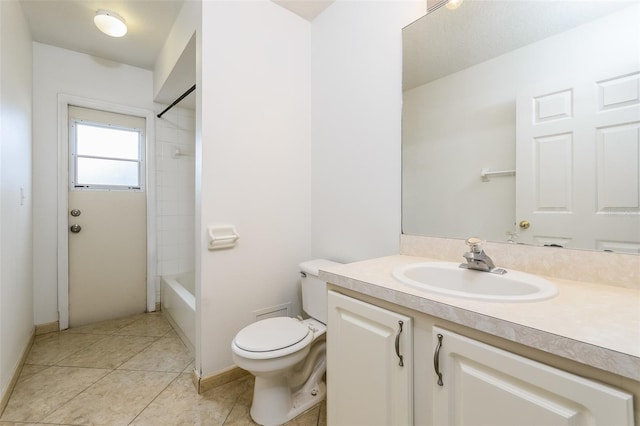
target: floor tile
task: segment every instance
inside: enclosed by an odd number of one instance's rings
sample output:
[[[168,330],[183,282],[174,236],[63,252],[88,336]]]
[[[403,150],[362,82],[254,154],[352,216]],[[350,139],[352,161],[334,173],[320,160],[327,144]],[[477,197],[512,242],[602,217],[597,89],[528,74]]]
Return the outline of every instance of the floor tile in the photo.
[[[50,367],[46,365],[41,365],[25,364],[22,369],[19,376],[18,381],[19,382],[23,381],[48,368]]]
[[[132,420],[161,392],[170,384],[177,375],[176,373],[115,370],[45,418],[45,422],[68,424],[115,425],[126,425]]]
[[[199,396],[193,386],[190,375],[183,373],[144,410],[134,421],[131,425],[205,425],[210,426],[223,425],[237,400],[252,389],[253,379],[248,377],[210,390]]]
[[[190,351],[175,334],[168,337],[164,337],[160,338],[119,367],[121,369],[159,371],[167,371],[182,372],[192,361],[193,357]]]
[[[250,412],[253,394],[253,377],[249,377],[250,382],[247,391],[242,394],[224,424],[224,426],[253,426],[257,425],[251,417]],[[326,426],[326,401],[323,402],[311,408],[285,424],[287,426]]]
[[[115,369],[142,351],[158,339],[154,337],[136,336],[106,336],[96,343],[61,360],[57,365],[66,366],[100,368]]]
[[[318,426],[325,426],[328,424],[327,421],[327,408],[326,399],[320,405],[320,411],[318,421]]]
[[[254,377],[250,376],[246,379],[240,379],[243,380],[247,380],[247,390],[241,394],[231,412],[224,423],[225,426],[251,426],[258,425],[252,419],[250,415],[250,409],[253,398],[253,393]]]
[[[63,359],[95,343],[104,338],[104,336],[97,335],[71,334],[63,332],[61,333],[51,333],[37,337],[26,360],[26,364],[47,365],[54,365]]]
[[[257,424],[252,419],[250,415],[250,405],[239,404],[234,406],[223,426],[256,426]]]
[[[192,361],[187,365],[183,371],[183,373],[187,373],[191,374],[191,373],[195,368],[195,362],[192,358]]]
[[[112,334],[140,319],[144,314],[140,314],[118,319],[102,321],[78,327],[71,328],[65,331],[68,333],[93,334]]]
[[[321,404],[318,404],[285,424],[287,426],[316,426],[318,423],[319,413],[320,415]]]
[[[122,335],[150,336],[154,336],[158,337],[163,336],[169,332],[173,331],[168,321],[160,314],[149,313],[143,316],[139,319],[128,325],[118,330],[115,334]]]
[[[74,397],[110,372],[105,369],[60,367],[53,366],[46,369],[18,383],[15,388],[0,421],[25,421],[38,422],[43,420],[50,413]]]
[[[60,332],[37,336],[6,409],[0,418],[0,426],[57,425],[84,425],[103,424],[112,426],[133,424],[142,425],[255,425],[250,416],[254,380],[253,376],[246,376],[198,395],[192,383],[194,365],[193,354],[182,342],[161,313],[150,313],[97,323]],[[290,422],[288,426],[326,426],[326,404],[322,403]]]

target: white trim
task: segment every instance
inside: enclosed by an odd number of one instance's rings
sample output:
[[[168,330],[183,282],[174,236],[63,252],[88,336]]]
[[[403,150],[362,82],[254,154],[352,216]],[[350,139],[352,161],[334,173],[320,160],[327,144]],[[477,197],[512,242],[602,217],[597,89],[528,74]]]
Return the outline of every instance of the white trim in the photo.
[[[155,282],[157,259],[156,241],[155,180],[155,152],[154,148],[155,134],[155,113],[149,110],[79,97],[65,94],[58,94],[58,245],[58,302],[59,322],[61,331],[69,327],[69,306],[68,231],[69,223],[67,214],[69,181],[68,166],[68,106],[71,105],[142,117],[146,118],[146,196],[147,218],[147,312],[155,311],[156,305],[156,295]]]

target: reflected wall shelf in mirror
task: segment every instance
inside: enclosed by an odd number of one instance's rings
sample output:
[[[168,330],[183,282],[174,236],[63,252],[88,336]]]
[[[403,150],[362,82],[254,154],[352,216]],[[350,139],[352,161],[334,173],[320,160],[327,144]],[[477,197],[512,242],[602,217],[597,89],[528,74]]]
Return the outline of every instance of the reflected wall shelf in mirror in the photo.
[[[494,242],[510,242],[640,254],[640,54],[640,3],[636,1],[491,1],[464,1],[457,10],[440,7],[403,29],[402,220],[404,234],[463,239],[476,234]],[[483,181],[478,170],[516,170],[515,174]],[[525,229],[516,225],[524,220],[531,225]]]

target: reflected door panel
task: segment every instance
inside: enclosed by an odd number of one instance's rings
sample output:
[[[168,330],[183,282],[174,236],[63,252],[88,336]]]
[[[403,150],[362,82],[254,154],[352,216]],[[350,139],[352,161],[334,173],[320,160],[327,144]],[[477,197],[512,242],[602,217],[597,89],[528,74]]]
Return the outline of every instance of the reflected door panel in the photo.
[[[640,86],[640,73],[635,72],[601,79],[596,75],[587,76],[569,87],[562,87],[564,76],[558,76],[557,82],[548,82],[517,98],[517,147],[516,212],[518,221],[528,220],[530,228],[520,229],[519,241],[534,244],[552,244],[568,247],[621,252],[640,253]],[[585,75],[593,68],[586,66]]]

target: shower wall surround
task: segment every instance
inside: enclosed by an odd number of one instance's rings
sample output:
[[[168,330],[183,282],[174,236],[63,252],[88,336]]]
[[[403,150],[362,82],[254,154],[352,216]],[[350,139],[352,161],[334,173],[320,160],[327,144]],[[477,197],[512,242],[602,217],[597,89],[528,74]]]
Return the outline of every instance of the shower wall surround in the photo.
[[[195,116],[193,111],[179,107],[175,107],[156,120],[156,186],[157,254],[156,301],[160,301],[160,277],[194,271],[195,239],[194,233],[195,195]]]

